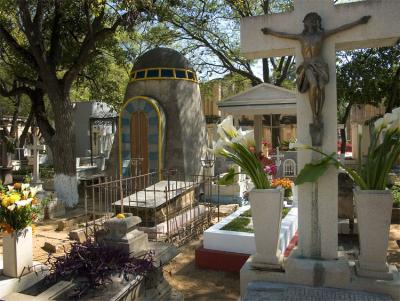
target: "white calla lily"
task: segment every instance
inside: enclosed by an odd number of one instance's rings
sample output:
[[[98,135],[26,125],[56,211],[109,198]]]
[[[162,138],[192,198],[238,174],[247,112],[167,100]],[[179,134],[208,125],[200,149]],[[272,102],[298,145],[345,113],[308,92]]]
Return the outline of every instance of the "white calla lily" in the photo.
[[[254,132],[253,130],[244,131],[240,128],[237,133],[237,136],[232,139],[232,142],[235,143],[239,143],[244,145],[248,147],[250,146],[254,146],[255,145]]]
[[[396,108],[392,110],[392,114],[395,115],[396,119],[399,120],[400,120],[400,107],[399,107],[397,108]]]
[[[22,185],[21,183],[21,189],[22,191],[27,190],[30,186],[31,185],[27,183],[23,183]]]
[[[311,146],[302,143],[296,142],[292,143],[289,143],[289,149],[309,149],[310,147]]]
[[[383,128],[387,127],[387,125],[384,120],[383,118],[381,118],[377,119],[374,123],[374,127],[376,131],[378,131]]]
[[[400,131],[400,119],[398,119],[392,123],[389,129],[391,131]]]
[[[27,205],[31,204],[32,200],[32,198],[28,198],[30,199],[17,201],[16,200],[15,205],[17,205],[19,207],[27,206]]]
[[[13,211],[15,209],[16,205],[14,204],[11,205],[6,208],[10,211]]]
[[[12,185],[8,185],[8,191],[11,192],[14,190],[14,186]]]
[[[35,197],[38,191],[38,187],[30,187],[30,191],[31,197]]]
[[[237,135],[237,131],[233,124],[233,117],[232,115],[228,115],[218,126],[218,128],[217,130],[221,137],[224,135],[221,135],[222,132],[228,136],[230,138],[236,137]]]
[[[389,125],[394,122],[395,122],[397,118],[395,117],[398,117],[394,114],[390,113],[386,113],[383,118],[384,119],[384,123],[388,125]]]
[[[29,195],[30,192],[26,190],[24,191],[22,191],[24,198],[27,199]]]

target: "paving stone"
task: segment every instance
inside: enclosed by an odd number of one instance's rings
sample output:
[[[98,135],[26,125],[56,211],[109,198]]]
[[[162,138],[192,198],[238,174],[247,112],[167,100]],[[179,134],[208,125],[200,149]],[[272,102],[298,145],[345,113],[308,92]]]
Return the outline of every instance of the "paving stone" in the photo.
[[[247,293],[243,301],[323,301],[392,301],[391,297],[386,295],[343,289],[316,287],[302,286],[278,283],[266,282],[250,282],[248,286]]]

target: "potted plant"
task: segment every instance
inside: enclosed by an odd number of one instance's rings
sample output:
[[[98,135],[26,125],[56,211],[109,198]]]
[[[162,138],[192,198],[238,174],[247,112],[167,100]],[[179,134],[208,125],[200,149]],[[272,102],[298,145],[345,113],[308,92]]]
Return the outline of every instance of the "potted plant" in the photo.
[[[256,254],[252,255],[252,265],[257,268],[281,268],[281,254],[278,247],[283,201],[283,190],[279,188],[273,189],[268,178],[268,174],[272,169],[270,165],[265,165],[266,161],[256,153],[253,131],[247,131],[237,130],[233,125],[233,121],[232,116],[227,116],[218,126],[219,139],[212,150],[217,156],[221,156],[229,159],[241,167],[242,172],[248,175],[254,184],[254,188],[249,193],[249,198],[252,214],[256,248]]]
[[[297,143],[291,144],[290,148],[298,148],[309,149],[319,153],[324,157],[320,161],[306,164],[297,177],[295,183],[297,185],[307,182],[314,182],[332,164],[338,168],[340,167],[346,171],[356,184],[354,191],[354,197],[357,215],[360,246],[360,254],[357,267],[357,273],[362,276],[386,279],[390,279],[394,276],[389,270],[386,257],[393,202],[393,195],[387,187],[388,175],[396,160],[400,155],[400,108],[397,108],[375,122],[371,135],[371,141],[366,158],[358,172],[345,166],[337,159],[335,153],[328,155],[316,148]]]
[[[12,277],[19,277],[24,271],[28,271],[28,267],[32,267],[32,222],[36,219],[41,208],[39,201],[36,197],[37,189],[29,186],[29,184],[16,183],[5,187],[0,184],[0,231],[7,232],[3,239],[3,274]]]

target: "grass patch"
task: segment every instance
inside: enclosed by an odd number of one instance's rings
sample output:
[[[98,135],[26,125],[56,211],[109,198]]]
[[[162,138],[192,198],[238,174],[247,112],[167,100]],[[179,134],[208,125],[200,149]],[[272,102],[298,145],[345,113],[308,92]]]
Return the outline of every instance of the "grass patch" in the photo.
[[[242,217],[252,217],[251,210],[252,209],[249,209],[247,210],[240,215]]]
[[[247,210],[240,215],[242,217],[248,217],[248,218],[252,217],[251,210],[252,209],[249,209]],[[287,215],[291,208],[287,207],[282,209],[282,219]]]
[[[236,218],[223,227],[221,230],[233,231],[238,232],[247,232],[254,233],[254,230],[250,228],[247,228],[247,226],[250,222],[250,219],[246,217],[240,217],[240,216]]]
[[[248,209],[239,216],[230,222],[222,228],[220,229],[223,230],[241,232],[254,233],[254,229],[246,227],[249,225],[252,216],[251,213],[251,209]],[[282,211],[282,219],[287,215],[291,208],[283,208]]]

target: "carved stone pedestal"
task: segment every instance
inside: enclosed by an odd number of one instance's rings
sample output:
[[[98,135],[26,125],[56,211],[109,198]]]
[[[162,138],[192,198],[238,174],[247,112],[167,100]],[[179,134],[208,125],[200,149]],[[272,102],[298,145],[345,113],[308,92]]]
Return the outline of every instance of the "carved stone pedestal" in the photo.
[[[107,245],[121,249],[133,256],[139,255],[139,254],[149,250],[148,235],[142,231],[140,231],[135,227],[141,222],[141,218],[128,213],[129,214],[125,214],[125,218],[120,219],[115,217],[109,220],[104,223],[104,228],[107,233],[104,238],[103,242]]]

